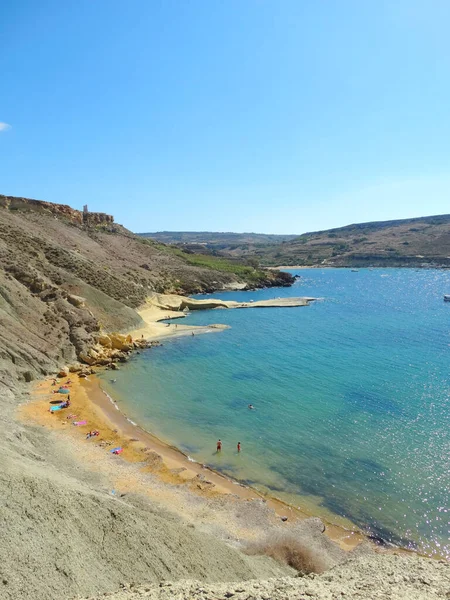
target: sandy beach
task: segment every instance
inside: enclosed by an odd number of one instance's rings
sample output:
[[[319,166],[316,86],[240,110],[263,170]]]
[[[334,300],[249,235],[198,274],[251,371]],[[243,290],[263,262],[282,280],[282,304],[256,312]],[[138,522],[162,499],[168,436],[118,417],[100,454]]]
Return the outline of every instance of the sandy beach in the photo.
[[[61,394],[53,393],[60,385],[53,385],[51,379],[38,382],[35,386],[31,401],[20,408],[20,419],[28,423],[38,424],[69,440],[77,459],[111,479],[111,486],[117,493],[140,492],[158,498],[166,507],[180,513],[184,518],[192,519],[192,496],[202,499],[207,504],[220,498],[224,515],[219,526],[228,530],[230,535],[249,539],[259,534],[269,524],[280,523],[284,519],[291,523],[314,515],[262,494],[256,490],[241,484],[192,460],[179,450],[165,443],[130,420],[118,408],[117,404],[102,389],[94,374],[83,380],[74,374],[60,382],[69,382],[71,406],[66,409],[53,413],[49,412],[51,403],[66,398]],[[148,340],[160,340],[177,336],[218,332],[226,326],[216,324],[205,327],[188,326],[176,323],[166,324],[158,321],[182,317],[184,313],[149,304],[139,311],[145,326],[130,333],[134,338],[143,336]],[[229,513],[236,510],[236,506],[243,503],[262,505],[265,517],[257,526],[245,531],[229,517]],[[366,538],[349,524],[348,528],[326,523],[326,534],[346,550],[351,550]],[[205,510],[205,515],[201,518],[217,523],[217,512]],[[86,439],[86,435],[93,430],[99,430],[99,436]],[[124,449],[119,456],[113,455],[110,450],[117,447]],[[73,425],[81,421],[87,424]],[[292,306],[300,304],[291,301]]]
[[[53,393],[57,386],[52,385],[52,380],[42,381],[36,384],[31,401],[20,408],[19,417],[23,422],[37,424],[51,430],[59,436],[64,436],[69,442],[75,457],[86,466],[110,479],[112,489],[119,494],[134,492],[142,493],[160,501],[169,509],[180,513],[184,518],[193,519],[192,498],[185,498],[193,495],[207,502],[219,499],[223,507],[223,519],[219,519],[221,527],[227,529],[232,536],[249,539],[261,533],[267,525],[280,523],[282,518],[287,518],[288,523],[314,516],[284,503],[274,498],[265,497],[256,490],[238,483],[190,459],[178,449],[167,444],[135,424],[119,411],[116,405],[101,388],[99,381],[94,375],[85,380],[71,376],[69,385],[71,406],[53,414],[48,410],[56,398],[61,399],[62,395]],[[264,504],[263,513],[265,517],[256,527],[244,528],[229,519],[229,513],[236,511],[236,504],[249,503]],[[351,530],[326,522],[326,534],[346,550],[351,550],[366,538],[355,529]],[[206,511],[202,519],[217,523],[218,513]],[[86,439],[86,435],[95,429],[101,433],[98,437]],[[118,456],[112,455],[110,450],[120,446],[124,451]],[[76,426],[72,423],[86,421],[86,425]]]

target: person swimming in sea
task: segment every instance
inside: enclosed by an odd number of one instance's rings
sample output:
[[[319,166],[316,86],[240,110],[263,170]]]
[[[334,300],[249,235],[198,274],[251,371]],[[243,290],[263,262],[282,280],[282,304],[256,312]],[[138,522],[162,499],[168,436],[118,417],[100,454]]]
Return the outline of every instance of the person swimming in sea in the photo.
[[[248,409],[253,410],[255,408],[253,404],[249,404],[248,407]]]
[[[219,439],[216,446],[216,451],[219,452],[220,452],[222,448],[222,444],[221,439]]]

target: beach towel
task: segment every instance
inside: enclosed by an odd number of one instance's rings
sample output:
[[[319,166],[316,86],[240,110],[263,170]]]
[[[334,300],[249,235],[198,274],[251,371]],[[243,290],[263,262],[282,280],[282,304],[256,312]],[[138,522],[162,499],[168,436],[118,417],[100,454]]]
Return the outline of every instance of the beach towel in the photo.
[[[115,448],[109,451],[112,453],[117,455],[123,452],[123,448],[119,447],[118,447],[116,448]]]
[[[62,405],[56,405],[58,406],[54,406],[50,407],[50,412],[54,412],[62,409],[63,408]]]
[[[88,424],[87,423],[87,421],[85,420],[81,421],[74,421],[73,424],[77,426],[84,425]]]
[[[57,392],[57,393],[68,394],[70,393],[70,390],[67,388],[60,387]]]

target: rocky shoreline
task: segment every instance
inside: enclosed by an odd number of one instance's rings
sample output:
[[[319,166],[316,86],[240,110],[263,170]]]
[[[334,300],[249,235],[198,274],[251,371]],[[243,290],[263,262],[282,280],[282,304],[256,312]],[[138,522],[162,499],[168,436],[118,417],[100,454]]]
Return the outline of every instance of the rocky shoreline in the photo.
[[[78,373],[80,377],[85,377],[96,372],[92,367],[100,367],[118,369],[121,363],[126,362],[134,351],[146,349],[160,345],[160,341],[154,338],[158,333],[163,338],[174,334],[181,335],[187,332],[196,333],[223,329],[228,326],[218,324],[213,324],[205,327],[180,326],[180,329],[167,331],[166,326],[160,326],[158,331],[147,331],[145,326],[130,333],[108,332],[101,331],[93,335],[92,344],[78,353],[79,362],[63,367],[59,370],[59,376],[64,377],[71,373]],[[317,299],[308,297],[288,298],[281,298],[252,302],[244,302],[226,301],[218,299],[197,299],[171,294],[151,294],[147,299],[146,303],[138,312],[144,324],[151,327],[157,325],[158,321],[176,319],[186,317],[189,311],[198,310],[285,307],[298,307],[305,306]],[[79,298],[79,302],[83,305],[84,299]]]

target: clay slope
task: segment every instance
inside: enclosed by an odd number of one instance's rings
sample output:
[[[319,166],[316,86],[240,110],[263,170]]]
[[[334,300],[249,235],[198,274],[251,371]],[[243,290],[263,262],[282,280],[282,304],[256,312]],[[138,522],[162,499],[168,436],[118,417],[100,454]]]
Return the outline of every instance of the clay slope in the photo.
[[[211,585],[190,581],[172,584],[163,582],[158,586],[126,586],[118,592],[105,596],[109,600],[133,600],[137,599],[160,600],[223,600],[231,599],[238,600],[336,600],[341,597],[350,600],[380,600],[388,598],[392,600],[431,600],[448,598],[450,587],[450,567],[447,563],[427,560],[419,557],[409,556],[380,555],[356,558],[321,575],[311,575],[301,578],[289,578]]]
[[[82,214],[66,206],[0,196],[0,530],[0,599],[49,600],[116,589],[121,582],[188,578],[214,580],[259,577],[268,572],[279,575],[290,571],[269,560],[248,557],[211,536],[198,533],[181,520],[165,512],[157,505],[141,498],[112,496],[110,483],[75,463],[64,442],[45,430],[20,424],[16,419],[16,407],[27,398],[30,381],[54,372],[63,365],[70,365],[99,338],[100,332],[125,330],[138,327],[142,321],[135,310],[152,291],[200,291],[232,284],[235,275],[191,266],[152,243],[138,239],[107,215],[93,214],[86,221]]]
[[[113,495],[107,478],[82,467],[67,447],[67,441],[39,428],[23,426],[13,420],[13,407],[18,398],[2,389],[1,393],[0,444],[1,465],[0,476],[0,598],[11,600],[27,599],[40,600],[54,600],[115,590],[124,582],[172,580],[194,578],[209,581],[225,581],[233,579],[260,578],[270,572],[274,577],[289,573],[289,569],[278,566],[268,558],[248,557],[212,536],[199,531],[146,498],[130,495]]]

